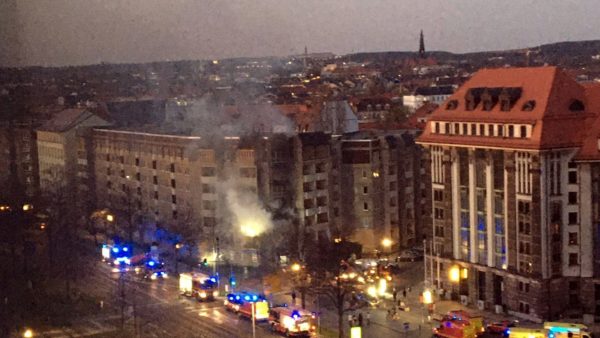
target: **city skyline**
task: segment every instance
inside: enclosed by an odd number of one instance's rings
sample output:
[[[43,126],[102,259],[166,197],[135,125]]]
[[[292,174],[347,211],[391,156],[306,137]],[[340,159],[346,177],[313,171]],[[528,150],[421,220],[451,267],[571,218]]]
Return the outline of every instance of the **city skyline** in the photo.
[[[355,0],[322,2],[308,1],[297,3],[264,0],[249,2],[180,1],[166,5],[165,1],[144,1],[143,5],[137,0],[118,2],[57,0],[29,2],[14,0],[2,3],[2,26],[0,39],[5,40],[5,48],[0,50],[0,66],[56,66],[109,63],[147,62],[151,61],[294,55],[302,53],[307,45],[309,52],[332,52],[337,54],[384,51],[417,51],[419,44],[419,30],[424,30],[426,49],[460,52],[524,48],[552,42],[596,39],[600,29],[591,25],[600,8],[594,1],[544,1],[534,0],[505,3],[478,2],[467,0],[449,2],[437,1],[391,3],[383,1],[368,3]]]

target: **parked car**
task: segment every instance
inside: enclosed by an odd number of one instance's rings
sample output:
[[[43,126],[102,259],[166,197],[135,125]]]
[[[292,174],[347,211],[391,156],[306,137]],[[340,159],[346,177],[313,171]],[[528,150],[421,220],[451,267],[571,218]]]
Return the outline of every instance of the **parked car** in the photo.
[[[405,250],[397,257],[397,261],[404,262],[412,262],[416,261],[421,260],[423,259],[423,255],[410,249],[406,250]]]

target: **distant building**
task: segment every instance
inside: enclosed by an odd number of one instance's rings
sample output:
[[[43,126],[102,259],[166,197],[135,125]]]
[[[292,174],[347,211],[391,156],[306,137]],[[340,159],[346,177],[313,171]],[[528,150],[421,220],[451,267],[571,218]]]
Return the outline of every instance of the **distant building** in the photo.
[[[356,115],[347,101],[325,101],[323,104],[320,114],[320,120],[315,128],[319,131],[339,135],[358,131],[358,120]]]
[[[433,103],[439,105],[445,101],[449,97],[454,93],[454,86],[434,86],[430,87],[420,87],[416,89],[412,95],[403,95],[403,105],[407,107],[413,111],[419,108],[426,102]]]
[[[0,125],[0,168],[3,168],[0,174],[0,182],[4,182],[10,178],[10,163],[14,161],[14,166],[19,183],[25,190],[25,194],[31,197],[35,195],[39,186],[39,177],[37,148],[35,126],[32,122],[16,122],[11,126],[4,124]],[[14,159],[10,157],[13,150],[14,152]],[[14,149],[10,149],[14,146]]]
[[[78,199],[87,209],[95,203],[93,199],[95,192],[89,190],[94,179],[93,164],[93,155],[91,141],[89,134],[93,127],[107,126],[111,124],[104,118],[85,108],[66,109],[59,113],[36,130],[37,138],[38,164],[40,188],[42,192],[50,190],[58,184],[62,184],[80,193],[82,197]]]

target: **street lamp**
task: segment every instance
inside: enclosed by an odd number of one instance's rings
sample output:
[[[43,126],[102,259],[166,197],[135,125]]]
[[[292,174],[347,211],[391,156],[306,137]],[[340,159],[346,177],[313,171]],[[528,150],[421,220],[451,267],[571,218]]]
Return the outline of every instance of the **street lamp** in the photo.
[[[29,211],[33,209],[33,205],[31,204],[25,204],[22,206],[22,210],[25,211]]]
[[[295,264],[292,264],[291,269],[293,272],[297,272],[301,270],[301,265],[297,263],[293,263]]]
[[[28,328],[24,331],[23,336],[25,338],[32,338],[33,336],[33,331],[30,329]]]
[[[108,214],[107,213],[106,218],[107,221],[112,223],[114,220],[114,216],[112,214]]]

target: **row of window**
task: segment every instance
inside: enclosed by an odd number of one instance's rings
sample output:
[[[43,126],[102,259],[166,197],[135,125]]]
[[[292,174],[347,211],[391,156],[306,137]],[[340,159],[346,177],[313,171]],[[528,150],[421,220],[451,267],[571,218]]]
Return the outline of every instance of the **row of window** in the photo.
[[[433,122],[433,128],[432,132],[436,134],[458,135],[469,136],[507,137],[510,138],[527,138],[531,137],[531,125],[519,125],[521,124],[514,125],[474,123],[460,123],[456,122],[452,123],[448,122]]]

